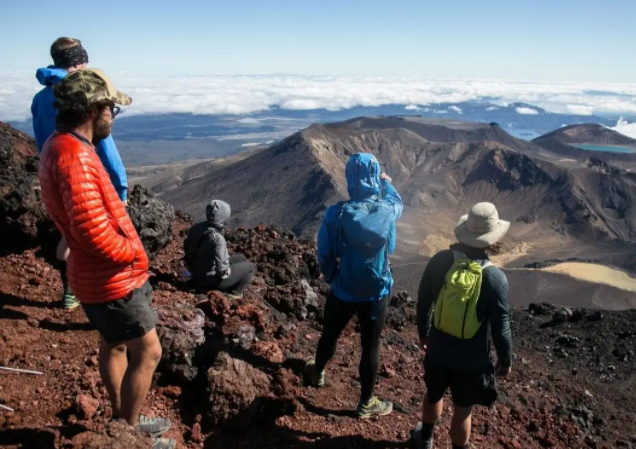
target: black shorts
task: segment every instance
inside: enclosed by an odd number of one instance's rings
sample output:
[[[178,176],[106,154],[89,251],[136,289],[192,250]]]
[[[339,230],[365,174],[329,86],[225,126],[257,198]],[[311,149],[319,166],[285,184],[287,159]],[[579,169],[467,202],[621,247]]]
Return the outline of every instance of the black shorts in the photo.
[[[494,367],[490,365],[480,371],[473,371],[455,370],[434,362],[426,358],[424,365],[424,378],[427,391],[428,403],[436,403],[442,399],[447,389],[450,387],[453,403],[459,407],[468,407],[479,405],[490,407],[496,402],[497,394]]]
[[[148,280],[143,286],[135,290],[126,298],[103,304],[83,304],[82,306],[89,321],[106,341],[112,344],[124,342],[142,337],[155,328],[158,319],[156,311],[151,307],[152,295],[153,290]]]

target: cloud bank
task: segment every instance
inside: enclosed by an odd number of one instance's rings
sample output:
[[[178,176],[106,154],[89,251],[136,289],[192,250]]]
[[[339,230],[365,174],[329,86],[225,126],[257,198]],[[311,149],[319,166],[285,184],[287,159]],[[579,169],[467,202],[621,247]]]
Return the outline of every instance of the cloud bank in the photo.
[[[126,114],[185,112],[200,114],[246,114],[266,110],[274,106],[297,110],[324,108],[330,110],[339,110],[357,106],[379,106],[387,104],[402,104],[417,107],[443,102],[452,103],[484,99],[500,105],[522,102],[538,106],[552,112],[588,114],[601,113],[636,114],[636,84],[626,83],[555,82],[512,81],[473,79],[438,79],[414,77],[355,77],[333,76],[255,75],[236,76],[222,75],[171,76],[155,74],[110,73],[115,85],[133,97],[133,105],[127,108]],[[31,98],[41,88],[32,72],[0,72],[3,82],[0,86],[0,121],[19,121],[29,117]]]
[[[609,128],[612,129],[622,134],[632,138],[636,139],[636,123],[631,123],[626,120],[622,116],[618,121],[617,125]]]

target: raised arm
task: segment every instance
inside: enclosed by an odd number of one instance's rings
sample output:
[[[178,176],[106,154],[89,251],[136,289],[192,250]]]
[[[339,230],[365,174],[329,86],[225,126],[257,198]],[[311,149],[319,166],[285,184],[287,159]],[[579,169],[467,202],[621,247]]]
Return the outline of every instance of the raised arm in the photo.
[[[383,190],[383,199],[388,202],[394,206],[395,214],[395,220],[397,221],[401,216],[403,212],[403,202],[401,197],[388,178],[389,177],[383,177],[381,181]]]

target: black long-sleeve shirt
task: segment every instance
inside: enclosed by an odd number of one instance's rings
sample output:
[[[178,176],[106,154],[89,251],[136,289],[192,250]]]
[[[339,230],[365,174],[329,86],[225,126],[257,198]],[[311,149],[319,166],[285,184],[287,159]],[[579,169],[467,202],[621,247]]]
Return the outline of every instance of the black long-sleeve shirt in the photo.
[[[432,314],[435,303],[443,286],[447,272],[451,269],[454,261],[452,250],[446,250],[438,253],[429,261],[420,283],[418,295],[417,317],[419,336],[428,339],[427,357],[450,368],[461,370],[479,370],[490,364],[490,350],[489,341],[491,335],[495,346],[499,363],[506,367],[511,365],[512,342],[508,312],[509,302],[509,289],[507,279],[504,273],[496,267],[491,265],[483,270],[482,285],[477,307],[477,317],[482,323],[476,335],[471,340],[463,340],[439,330],[432,325]],[[488,257],[484,251],[472,248],[460,244],[450,248],[464,253],[469,258],[476,261],[487,260]]]

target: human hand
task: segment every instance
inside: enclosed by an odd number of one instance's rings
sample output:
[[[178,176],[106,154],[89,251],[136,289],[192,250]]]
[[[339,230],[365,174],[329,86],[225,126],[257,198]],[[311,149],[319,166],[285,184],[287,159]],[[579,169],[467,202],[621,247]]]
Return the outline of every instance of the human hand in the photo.
[[[392,178],[387,175],[386,173],[382,173],[380,176],[380,178],[389,181],[387,182],[392,182]]]
[[[128,205],[128,200],[124,200],[122,201],[125,207],[129,206]]]
[[[427,351],[428,345],[428,338],[420,338],[419,341],[419,347],[421,351],[425,353]]]
[[[497,376],[501,377],[505,377],[509,375],[511,372],[511,366],[505,367],[501,366],[498,362],[495,368],[495,372]]]

